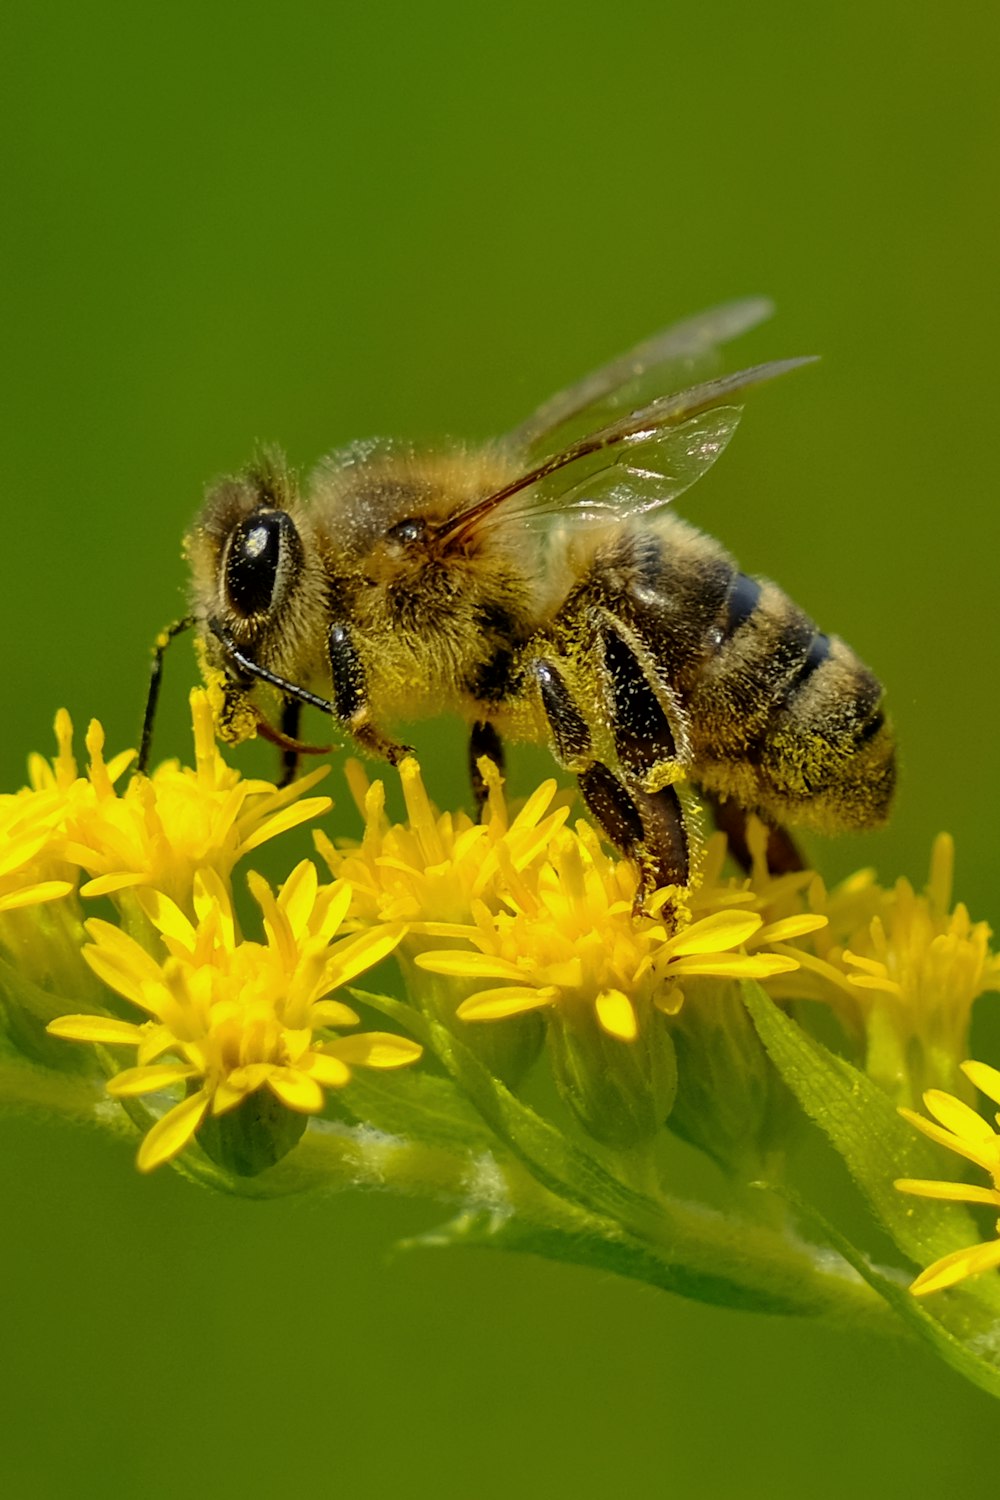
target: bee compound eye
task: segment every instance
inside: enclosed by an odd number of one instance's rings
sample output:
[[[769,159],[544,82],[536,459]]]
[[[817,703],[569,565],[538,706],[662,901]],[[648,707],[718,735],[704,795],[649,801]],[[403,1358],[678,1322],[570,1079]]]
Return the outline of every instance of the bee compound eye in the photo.
[[[287,592],[297,570],[301,555],[301,543],[292,519],[283,511],[254,512],[232,532],[226,555],[224,571],[226,596],[230,607],[243,617],[265,614],[274,609]]]

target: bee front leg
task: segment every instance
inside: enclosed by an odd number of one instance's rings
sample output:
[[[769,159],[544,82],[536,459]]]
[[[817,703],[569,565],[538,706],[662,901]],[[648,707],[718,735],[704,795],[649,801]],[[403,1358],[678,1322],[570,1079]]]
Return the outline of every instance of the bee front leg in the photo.
[[[690,854],[683,809],[676,789],[671,785],[649,792],[637,784],[627,785],[594,754],[590,729],[555,662],[538,657],[528,667],[536,681],[551,734],[554,753],[561,764],[576,774],[584,800],[611,843],[636,864],[640,875],[639,901],[645,893],[666,885],[686,885],[690,877]]]
[[[397,742],[382,733],[371,721],[363,666],[346,625],[335,623],[328,632],[328,650],[334,703],[339,721],[364,749],[396,766],[413,748]]]
[[[469,771],[473,795],[477,810],[481,813],[487,799],[489,790],[479,768],[479,761],[483,756],[492,761],[501,772],[504,768],[505,760],[502,741],[499,734],[493,725],[486,721],[477,720],[473,724],[470,732],[469,749]]]

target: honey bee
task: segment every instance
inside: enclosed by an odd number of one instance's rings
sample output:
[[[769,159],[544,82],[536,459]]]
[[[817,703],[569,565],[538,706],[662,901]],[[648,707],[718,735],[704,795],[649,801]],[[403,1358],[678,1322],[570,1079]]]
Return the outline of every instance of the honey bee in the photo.
[[[455,711],[469,723],[472,784],[484,795],[476,767],[483,754],[502,764],[503,739],[547,742],[558,764],[576,776],[583,798],[610,841],[638,865],[642,889],[689,882],[692,858],[688,786],[714,802],[739,849],[741,819],[754,810],[772,827],[773,862],[790,868],[796,858],[785,824],[832,831],[873,827],[886,818],[894,783],[894,744],[877,679],[841,639],[825,633],[773,583],[746,575],[720,544],[666,509],[717,460],[737,427],[742,393],[807,361],[775,361],[692,384],[723,343],[769,315],[767,302],[747,298],[670,327],[544,404],[531,418],[499,441],[427,452],[398,443],[360,442],[323,460],[304,487],[276,450],[265,450],[241,472],[213,484],[185,543],[192,574],[191,613],[159,637],[139,761],[146,765],[165,642],[193,624],[209,666],[225,673],[222,736],[236,741],[259,728],[283,748],[287,777],[295,774],[302,704],[325,711],[365,751],[395,764],[408,749],[390,734],[393,721]],[[280,702],[280,730],[257,705],[262,688]]]

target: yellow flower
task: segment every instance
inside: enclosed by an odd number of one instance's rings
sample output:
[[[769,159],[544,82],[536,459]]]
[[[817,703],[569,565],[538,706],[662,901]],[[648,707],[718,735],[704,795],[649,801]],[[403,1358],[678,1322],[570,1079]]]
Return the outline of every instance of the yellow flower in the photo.
[[[908,1109],[899,1110],[908,1121],[932,1139],[982,1168],[992,1178],[992,1187],[939,1181],[900,1179],[895,1184],[900,1190],[924,1197],[985,1205],[1000,1209],[1000,1133],[964,1102],[940,1090],[929,1090],[924,1095],[924,1104],[935,1121],[928,1120]],[[996,1226],[998,1238],[952,1252],[927,1267],[913,1282],[910,1289],[915,1295],[926,1295],[1000,1265],[1000,1222],[998,1218]],[[967,1060],[961,1069],[975,1086],[996,1103],[1000,1104],[1000,1071],[982,1063]],[[1000,1124],[1000,1113],[994,1118]]]
[[[327,1035],[327,1028],[353,1026],[360,1018],[331,994],[391,953],[405,929],[391,924],[330,944],[341,928],[352,894],[344,882],[320,887],[313,863],[304,860],[292,873],[276,899],[264,880],[250,876],[251,889],[263,913],[266,942],[239,941],[227,887],[216,871],[206,870],[193,877],[194,922],[162,892],[142,892],[139,903],[161,936],[166,955],[159,961],[116,926],[96,919],[86,923],[92,942],[84,954],[96,975],[150,1018],[140,1023],[93,1015],[62,1016],[48,1027],[55,1036],[113,1046],[135,1046],[138,1064],[109,1080],[108,1091],[118,1098],[146,1095],[181,1084],[186,1095],[157,1121],[142,1142],[137,1165],[146,1172],[183,1150],[208,1115],[221,1116],[264,1087],[289,1109],[309,1114],[323,1108],[325,1090],[349,1083],[351,1065],[391,1069],[415,1061],[422,1049],[407,1039],[376,1032],[345,1038]]]
[[[990,950],[990,929],[985,922],[973,923],[963,903],[951,908],[954,846],[950,836],[942,834],[935,840],[926,894],[918,896],[905,878],[899,880],[881,915],[874,916],[867,927],[854,934],[842,956],[850,982],[861,994],[862,1005],[887,1007],[898,1029],[958,1059],[963,1053],[973,1001],[984,991],[1000,989],[1000,958]]]
[[[691,913],[695,917],[736,908],[757,913],[762,922],[744,943],[748,952],[760,953],[773,950],[794,961],[762,978],[773,993],[792,998],[802,998],[797,972],[802,953],[782,946],[818,932],[827,926],[827,914],[809,910],[804,895],[816,878],[812,871],[806,869],[776,876],[769,871],[767,860],[768,829],[759,818],[752,816],[747,821],[747,842],[752,861],[749,876],[724,878],[724,868],[728,847],[725,833],[717,832],[707,840],[700,875],[690,894]],[[779,976],[796,973],[795,979],[783,979]]]
[[[0,911],[56,899],[75,888],[80,869],[91,877],[80,891],[83,896],[111,895],[146,887],[165,893],[190,912],[193,878],[199,869],[212,869],[227,881],[237,860],[270,839],[331,807],[329,797],[303,797],[327,771],[324,767],[282,790],[265,781],[245,779],[225,763],[217,750],[207,694],[198,688],[190,695],[195,745],[195,768],[184,768],[174,761],[162,764],[148,777],[133,777],[122,792],[116,785],[134,757],[132,750],[104,760],[104,732],[98,720],[92,720],[85,738],[90,758],[85,777],[80,775],[72,750],[73,726],[65,709],[56,714],[57,756],[50,764],[36,753],[29,758],[30,787],[0,798]]]
[[[671,886],[654,894],[643,911],[635,911],[636,875],[633,865],[606,853],[590,826],[580,821],[574,831],[564,829],[550,841],[545,862],[506,897],[505,909],[494,914],[483,902],[474,904],[472,923],[438,927],[440,935],[466,942],[470,947],[427,951],[417,956],[416,965],[432,973],[476,981],[501,980],[500,985],[483,989],[462,1002],[457,1013],[465,1021],[497,1020],[547,1006],[591,1006],[603,1031],[621,1040],[634,1041],[650,1005],[673,1015],[684,1000],[682,986],[700,975],[762,977],[796,967],[794,958],[768,955],[750,956],[738,950],[764,925],[761,916],[744,908],[718,911],[678,928],[676,913],[683,910],[684,893]]]
[[[149,888],[165,894],[190,913],[195,872],[209,868],[227,882],[237,861],[265,842],[331,807],[329,797],[303,797],[327,771],[325,767],[280,790],[267,781],[245,779],[222,759],[215,742],[212,716],[206,691],[195,688],[190,696],[194,732],[195,766],[188,769],[171,760],[158,766],[149,777],[134,777],[119,796],[103,759],[104,732],[94,721],[86,735],[90,761],[88,775],[95,797],[67,817],[68,853],[92,878],[81,889],[85,897]]]
[[[550,840],[566,820],[566,808],[549,811],[557,788],[554,780],[545,781],[511,819],[497,768],[486,757],[478,763],[489,792],[480,822],[474,822],[465,812],[437,812],[427,796],[417,760],[407,756],[398,769],[409,822],[390,825],[385,813],[385,789],[381,780],[369,785],[358,762],[349,763],[347,773],[355,800],[365,819],[365,832],[360,846],[334,845],[321,832],[315,835],[317,846],[335,876],[348,879],[356,894],[351,914],[361,920],[404,920],[411,924],[410,947],[416,934],[434,934],[434,924],[468,921],[475,902],[495,910],[509,890],[517,891],[528,870],[543,858]]]
[[[59,875],[71,877],[76,873],[56,858],[61,809],[58,794],[39,793],[28,798],[9,796],[0,799],[0,913],[54,901],[75,889],[75,878],[53,878]]]

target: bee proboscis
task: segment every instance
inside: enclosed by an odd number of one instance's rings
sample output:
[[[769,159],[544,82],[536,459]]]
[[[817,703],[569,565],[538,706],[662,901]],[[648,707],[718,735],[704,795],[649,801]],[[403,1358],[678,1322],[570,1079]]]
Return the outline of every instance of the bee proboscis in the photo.
[[[894,745],[877,679],[842,640],[821,631],[775,584],[743,573],[719,543],[666,509],[718,459],[740,419],[737,397],[805,361],[775,361],[692,384],[723,342],[757,324],[771,310],[765,301],[747,298],[675,325],[553,398],[505,439],[426,451],[399,443],[360,442],[321,461],[304,488],[276,449],[265,450],[242,471],[213,485],[185,543],[192,571],[192,613],[158,641],[140,759],[146,763],[163,649],[177,629],[195,625],[210,665],[226,674],[222,732],[240,739],[257,724],[283,747],[288,775],[294,775],[302,704],[318,705],[366,752],[396,762],[408,749],[391,736],[394,721],[453,711],[468,721],[474,786],[482,754],[502,762],[503,739],[547,741],[557,762],[577,777],[585,801],[611,842],[637,863],[644,888],[688,882],[691,857],[686,788],[694,786],[715,803],[738,845],[740,818],[755,810],[777,831],[789,823],[831,831],[875,826],[885,818],[895,781]],[[280,729],[270,724],[257,701],[263,692],[279,696]],[[775,832],[776,859],[793,860],[792,845]]]

